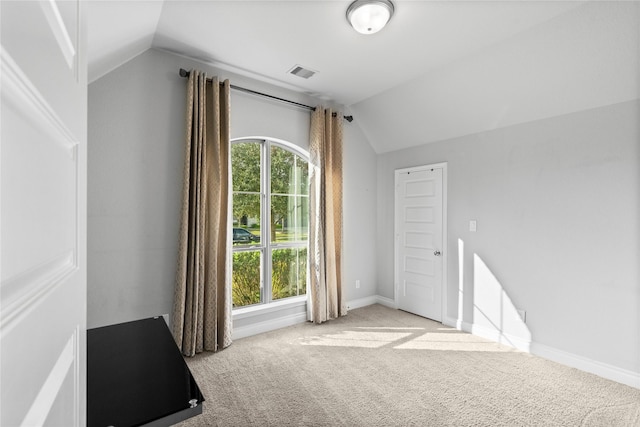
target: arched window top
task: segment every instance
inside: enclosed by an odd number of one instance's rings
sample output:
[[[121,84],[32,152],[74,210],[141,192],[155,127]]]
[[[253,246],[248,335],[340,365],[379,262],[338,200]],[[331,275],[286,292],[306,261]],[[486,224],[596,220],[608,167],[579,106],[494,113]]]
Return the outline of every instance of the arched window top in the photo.
[[[230,143],[249,142],[263,143],[269,141],[271,144],[279,146],[300,156],[308,162],[310,157],[309,151],[297,145],[287,141],[278,138],[268,137],[253,136],[251,137],[243,137],[232,139]]]

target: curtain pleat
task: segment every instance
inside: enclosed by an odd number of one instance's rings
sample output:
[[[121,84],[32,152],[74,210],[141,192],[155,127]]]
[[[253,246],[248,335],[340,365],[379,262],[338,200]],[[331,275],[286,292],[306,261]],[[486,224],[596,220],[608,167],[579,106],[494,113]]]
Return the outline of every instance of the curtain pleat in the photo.
[[[230,345],[232,332],[229,245],[229,192],[230,144],[229,135],[230,87],[228,79],[221,87],[217,78],[207,80],[206,74],[194,70],[189,75],[187,109],[183,191],[176,279],[173,316],[173,336],[185,356],[192,356],[203,351],[216,351]]]
[[[332,110],[317,107],[311,117],[310,142],[310,191],[309,195],[310,205],[309,255],[310,275],[310,300],[308,305],[309,319],[316,324],[348,314],[342,280],[342,244],[343,238],[342,231],[343,225],[342,216],[342,141],[343,137],[342,114],[337,114],[334,118]]]

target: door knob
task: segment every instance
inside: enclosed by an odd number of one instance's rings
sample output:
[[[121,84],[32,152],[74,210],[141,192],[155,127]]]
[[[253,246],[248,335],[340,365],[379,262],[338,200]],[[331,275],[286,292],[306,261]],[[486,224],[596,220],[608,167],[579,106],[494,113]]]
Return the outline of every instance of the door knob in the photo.
[[[434,256],[440,256],[441,254],[441,252],[437,250],[434,252]]]

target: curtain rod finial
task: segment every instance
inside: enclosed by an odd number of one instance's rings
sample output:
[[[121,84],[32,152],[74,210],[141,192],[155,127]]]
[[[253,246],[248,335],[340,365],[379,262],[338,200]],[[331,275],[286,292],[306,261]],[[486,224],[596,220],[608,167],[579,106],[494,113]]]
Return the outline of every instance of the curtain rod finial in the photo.
[[[183,77],[188,77],[190,73],[186,70],[182,68],[180,68],[179,73],[180,76]]]
[[[350,124],[353,120],[353,116],[351,115],[347,116],[344,116],[344,119],[348,121]]]

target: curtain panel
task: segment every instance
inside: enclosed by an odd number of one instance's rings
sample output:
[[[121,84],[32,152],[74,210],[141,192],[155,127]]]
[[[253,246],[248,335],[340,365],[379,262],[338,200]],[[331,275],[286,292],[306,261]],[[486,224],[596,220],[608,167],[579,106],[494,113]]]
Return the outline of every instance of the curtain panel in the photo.
[[[231,314],[232,306],[230,276],[231,272],[229,227],[230,209],[229,199],[230,147],[229,125],[230,105],[230,85],[228,79],[221,85],[217,77],[208,80],[205,73],[195,70],[190,72],[188,83],[185,150],[181,218],[179,234],[178,259],[173,314],[173,336],[185,356],[192,356],[203,351],[217,351],[231,344],[232,325]]]
[[[319,106],[311,115],[310,140],[310,185],[309,194],[310,212],[309,253],[310,283],[308,311],[309,320],[315,323],[321,323],[347,314],[347,307],[344,293],[342,269],[343,240],[342,229],[342,147],[343,131],[342,114],[333,114],[332,109],[325,109]]]

